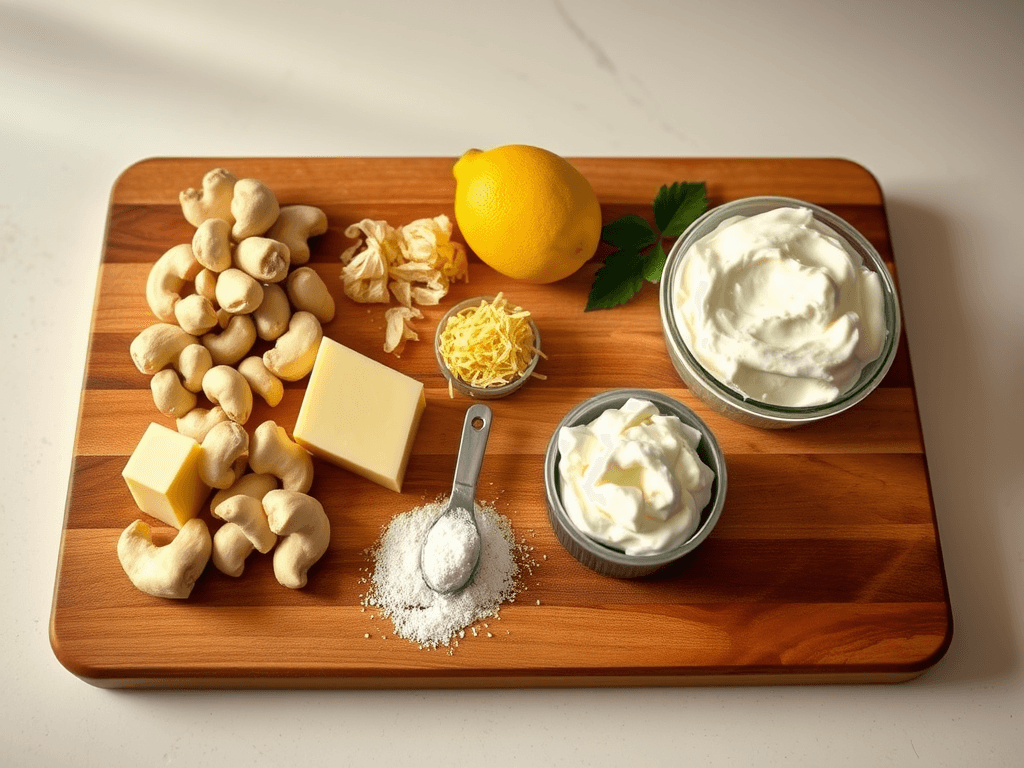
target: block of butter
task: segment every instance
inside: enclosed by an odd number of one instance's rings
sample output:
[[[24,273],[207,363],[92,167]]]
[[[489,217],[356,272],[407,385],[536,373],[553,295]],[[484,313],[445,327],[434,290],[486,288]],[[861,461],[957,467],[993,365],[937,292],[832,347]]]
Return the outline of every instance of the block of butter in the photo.
[[[167,524],[179,529],[189,520],[197,516],[211,489],[200,480],[198,469],[201,446],[195,440],[157,423],[150,423],[121,473],[138,507],[144,512]]]
[[[389,489],[400,492],[411,449],[425,404],[424,388],[422,383],[325,337],[321,342],[293,432],[294,440],[315,456],[356,473]]]

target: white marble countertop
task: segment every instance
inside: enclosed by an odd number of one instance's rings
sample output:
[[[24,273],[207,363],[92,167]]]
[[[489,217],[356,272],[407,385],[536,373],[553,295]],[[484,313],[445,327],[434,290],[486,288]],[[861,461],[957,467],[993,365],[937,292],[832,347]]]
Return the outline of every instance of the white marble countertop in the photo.
[[[689,1],[472,3],[216,2],[0,1],[0,265],[0,311],[6,331],[0,338],[2,556],[0,750],[9,766],[316,764],[449,765],[457,758],[500,765],[619,765],[647,760],[655,764],[1004,766],[1018,763],[1024,742],[1021,642],[1024,633],[1024,300],[1024,264],[1020,236],[1024,191],[1024,7],[1016,0],[978,2]],[[108,193],[123,168],[150,156],[446,155],[507,143],[531,143],[571,156],[843,156],[869,167],[885,192],[955,625],[953,643],[944,659],[917,681],[896,686],[703,689],[529,690],[429,692],[130,692],[95,689],[64,670],[50,650],[47,628]]]

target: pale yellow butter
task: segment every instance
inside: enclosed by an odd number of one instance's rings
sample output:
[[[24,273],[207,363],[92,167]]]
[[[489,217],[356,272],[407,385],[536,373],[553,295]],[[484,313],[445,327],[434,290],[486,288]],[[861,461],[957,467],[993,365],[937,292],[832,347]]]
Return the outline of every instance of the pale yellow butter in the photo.
[[[315,456],[349,470],[392,490],[400,492],[410,453],[425,404],[424,388],[422,383],[325,337],[321,342],[293,433],[294,440]]]
[[[151,423],[133,452],[121,473],[138,507],[144,512],[167,524],[179,529],[190,519],[196,517],[211,490],[199,477],[198,468],[201,446],[193,439],[157,423]]]

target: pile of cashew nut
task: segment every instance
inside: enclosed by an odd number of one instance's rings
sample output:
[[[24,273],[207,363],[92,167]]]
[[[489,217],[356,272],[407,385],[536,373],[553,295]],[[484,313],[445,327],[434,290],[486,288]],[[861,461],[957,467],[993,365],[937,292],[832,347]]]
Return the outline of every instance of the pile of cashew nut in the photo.
[[[129,349],[138,371],[151,376],[151,391],[158,411],[175,419],[177,430],[201,443],[200,478],[212,488],[219,489],[210,506],[214,516],[225,521],[213,537],[203,520],[190,520],[167,546],[154,546],[149,526],[138,520],[124,530],[117,545],[120,562],[133,584],[144,592],[164,597],[187,598],[209,559],[226,575],[241,575],[245,559],[254,549],[264,554],[276,546],[273,571],[283,586],[303,588],[308,569],[325,552],[330,528],[321,504],[307,494],[313,478],[310,456],[271,420],[258,426],[251,440],[244,427],[252,412],[254,393],[274,408],[283,398],[285,381],[297,381],[311,372],[323,334],[322,325],[334,319],[335,302],[322,278],[306,264],[310,257],[309,239],[327,231],[327,218],[321,209],[305,205],[281,206],[272,190],[260,180],[236,177],[219,167],[205,174],[200,189],[187,189],[179,195],[184,218],[196,228],[192,242],[176,245],[164,253],[151,268],[146,285],[146,300],[157,321],[136,336]],[[259,338],[270,345],[262,355],[249,355]],[[212,407],[200,407],[200,392]]]
[[[225,521],[212,537],[205,522],[199,518],[190,519],[167,545],[155,546],[148,524],[138,519],[123,531],[117,545],[119,560],[132,583],[145,593],[164,598],[187,598],[210,558],[217,569],[230,577],[242,576],[246,560],[254,550],[264,554],[274,550],[273,571],[280,585],[297,590],[306,586],[308,570],[325,554],[330,538],[330,522],[320,502],[308,494],[313,480],[313,464],[309,453],[290,439],[284,429],[269,419],[258,426],[250,439],[244,428],[233,420],[217,423],[203,440],[199,471],[201,480],[218,490],[210,503],[213,517]]]
[[[255,550],[264,555],[274,549],[273,568],[278,582],[289,588],[300,589],[306,585],[308,569],[326,552],[330,536],[330,524],[321,504],[308,494],[313,478],[313,463],[309,454],[289,438],[285,430],[272,421],[265,421],[256,428],[250,441],[242,437],[244,430],[231,441],[233,448],[225,453],[211,454],[208,461],[205,440],[200,474],[204,482],[220,489],[210,502],[213,516],[224,521],[212,539],[212,560],[215,567],[228,576],[241,577],[247,557]],[[225,422],[212,429],[207,441],[219,429],[234,429],[231,422]],[[251,472],[243,473],[247,465]]]

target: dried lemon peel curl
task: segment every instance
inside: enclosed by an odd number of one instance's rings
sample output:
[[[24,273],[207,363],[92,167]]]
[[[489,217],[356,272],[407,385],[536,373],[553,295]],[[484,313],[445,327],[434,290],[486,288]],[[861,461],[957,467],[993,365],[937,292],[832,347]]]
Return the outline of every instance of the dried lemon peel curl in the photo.
[[[448,292],[451,284],[459,280],[468,281],[468,261],[465,246],[450,239],[453,227],[447,216],[440,215],[433,218],[422,218],[397,228],[381,220],[365,219],[346,228],[344,235],[351,239],[363,239],[341,253],[343,289],[348,298],[361,303],[388,303],[392,294],[401,306],[386,313],[387,329],[383,351],[400,355],[407,340],[417,340],[418,336],[409,321],[423,316],[413,305],[436,306]]]
[[[530,313],[518,306],[511,308],[501,292],[490,303],[483,299],[478,306],[467,307],[451,317],[442,330],[439,341],[439,351],[446,366],[453,375],[469,385],[478,388],[487,388],[503,386],[522,377],[536,356],[546,359],[546,355],[535,345],[535,337],[530,321]],[[542,380],[545,376],[532,371],[531,376]],[[449,395],[454,395],[449,382]]]
[[[393,352],[399,357],[406,341],[420,339],[417,333],[411,326],[411,319],[423,319],[423,313],[415,307],[400,306],[387,309],[385,313],[386,326],[384,350],[387,354]]]

